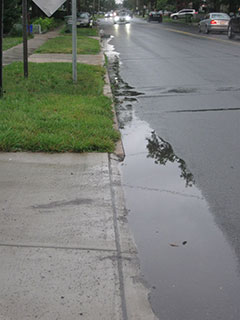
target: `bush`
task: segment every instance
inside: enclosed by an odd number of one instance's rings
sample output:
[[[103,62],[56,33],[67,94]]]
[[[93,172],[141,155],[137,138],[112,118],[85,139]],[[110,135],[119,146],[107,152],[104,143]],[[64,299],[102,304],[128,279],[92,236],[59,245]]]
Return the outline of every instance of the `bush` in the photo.
[[[41,28],[42,32],[46,32],[50,30],[51,29],[55,28],[58,24],[55,20],[54,18],[40,18],[42,17],[35,19],[32,23],[36,25],[37,25],[37,24],[41,26]]]
[[[8,1],[10,0],[4,0],[4,13],[3,18],[4,22],[3,25],[4,30],[4,34],[8,34],[16,22],[21,21],[21,0],[14,0]]]
[[[11,36],[17,37],[21,37],[22,35],[22,24],[14,24],[9,34]]]

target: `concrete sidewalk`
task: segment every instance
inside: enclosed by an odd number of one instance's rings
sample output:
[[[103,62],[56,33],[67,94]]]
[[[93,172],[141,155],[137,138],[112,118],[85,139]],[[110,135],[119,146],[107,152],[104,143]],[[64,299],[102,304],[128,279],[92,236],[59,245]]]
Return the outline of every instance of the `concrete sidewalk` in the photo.
[[[152,320],[156,319],[151,309],[148,299],[149,291],[142,282],[136,248],[134,241],[129,231],[120,174],[118,170],[119,159],[116,155],[103,153],[79,154],[9,153],[0,153],[0,253],[1,257],[0,272],[0,320],[23,320],[27,319],[56,320]],[[21,59],[22,50],[21,45],[11,50],[11,56],[5,51],[5,64]],[[29,41],[30,53],[48,38],[58,35],[54,32]],[[105,95],[112,95],[108,82],[104,88]]]
[[[31,319],[86,320],[113,320],[128,319],[141,320],[156,319],[151,310],[148,300],[148,291],[142,284],[135,245],[128,228],[120,175],[118,171],[118,160],[114,155],[102,154],[44,154],[22,153],[0,153],[0,252],[1,256],[0,273],[1,290],[0,295],[0,319],[7,320]]]
[[[57,37],[61,29],[62,28],[57,29],[44,34],[38,34],[34,35],[34,38],[28,40],[28,53],[29,55],[33,54],[33,52],[45,42],[49,39]],[[3,51],[3,65],[7,65],[13,62],[18,61],[23,61],[23,44],[20,44],[7,50]]]
[[[34,54],[34,51],[38,48],[48,40],[57,37],[62,28],[62,27],[44,34],[35,34],[33,39],[28,40],[28,53],[29,57],[28,61],[31,62],[43,63],[50,62],[72,62],[72,54]],[[20,44],[7,50],[3,51],[3,65],[7,65],[16,61],[23,61],[23,44]],[[77,55],[77,63],[84,63],[92,65],[104,65],[104,56],[102,52],[100,54],[92,55]],[[96,37],[90,37],[93,38],[101,40],[97,37]]]

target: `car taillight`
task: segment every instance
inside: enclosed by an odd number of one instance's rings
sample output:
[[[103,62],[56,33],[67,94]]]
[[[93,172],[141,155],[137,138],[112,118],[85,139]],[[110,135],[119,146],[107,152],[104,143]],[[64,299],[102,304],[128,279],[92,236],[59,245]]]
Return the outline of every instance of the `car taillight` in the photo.
[[[214,25],[218,23],[214,20],[211,20],[210,24]]]
[[[198,12],[195,12],[195,14],[198,14]]]

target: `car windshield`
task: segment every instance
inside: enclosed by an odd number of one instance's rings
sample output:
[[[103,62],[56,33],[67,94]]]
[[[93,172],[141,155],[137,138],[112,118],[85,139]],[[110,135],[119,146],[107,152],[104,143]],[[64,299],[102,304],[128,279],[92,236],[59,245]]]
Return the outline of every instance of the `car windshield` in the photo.
[[[78,15],[80,16],[78,17],[86,19],[88,18],[88,14],[86,13],[82,13]]]
[[[122,12],[118,14],[120,15],[118,16],[127,16],[128,14],[124,12]]]
[[[229,16],[227,14],[221,13],[216,13],[218,14],[213,14],[210,16],[214,19],[229,19]]]

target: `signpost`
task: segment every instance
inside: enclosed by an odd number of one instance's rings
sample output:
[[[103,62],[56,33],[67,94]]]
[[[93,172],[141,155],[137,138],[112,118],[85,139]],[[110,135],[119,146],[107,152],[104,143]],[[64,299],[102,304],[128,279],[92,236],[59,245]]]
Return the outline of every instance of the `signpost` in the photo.
[[[77,9],[76,0],[72,0],[72,77],[74,82],[77,82]],[[49,17],[67,0],[33,0],[34,3]]]
[[[76,4],[76,0],[72,0],[72,73],[73,81],[76,82],[77,82],[77,23]]]
[[[22,10],[23,28],[23,53],[24,71],[24,77],[27,78],[28,78],[28,40],[27,42],[28,38],[27,21],[27,0],[23,0],[22,5]]]
[[[4,96],[3,95],[3,63],[2,43],[3,39],[3,8],[4,10],[3,1],[5,0],[0,0],[0,97]]]

